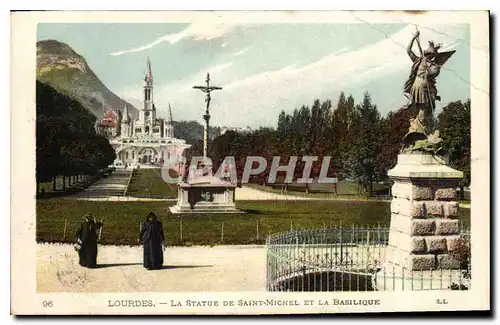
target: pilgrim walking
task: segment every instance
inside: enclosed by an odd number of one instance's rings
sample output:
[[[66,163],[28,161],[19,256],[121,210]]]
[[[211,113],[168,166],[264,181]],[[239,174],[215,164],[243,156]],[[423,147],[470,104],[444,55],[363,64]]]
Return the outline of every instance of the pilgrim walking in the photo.
[[[84,216],[84,220],[77,231],[76,235],[77,243],[75,247],[79,255],[79,264],[84,267],[92,268],[96,267],[97,256],[98,252],[97,244],[98,236],[98,232],[102,227],[102,222],[96,222],[94,218],[90,215],[92,214],[88,213]]]
[[[163,265],[163,246],[165,239],[163,228],[161,223],[153,212],[150,212],[147,216],[145,221],[142,225],[138,241],[143,244],[143,267],[149,270],[161,269]]]

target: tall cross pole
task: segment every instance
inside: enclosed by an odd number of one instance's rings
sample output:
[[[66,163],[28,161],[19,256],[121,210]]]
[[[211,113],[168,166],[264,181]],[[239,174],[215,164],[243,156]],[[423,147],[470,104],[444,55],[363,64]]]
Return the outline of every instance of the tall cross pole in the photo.
[[[210,85],[210,77],[209,73],[207,73],[206,82],[206,86],[195,86],[192,88],[197,89],[198,89],[207,94],[205,99],[206,103],[206,109],[205,113],[203,117],[205,121],[204,130],[204,143],[203,152],[204,158],[207,158],[208,139],[209,125],[210,116],[209,109],[211,98],[211,97],[210,93],[215,90],[221,90],[222,88],[223,87],[211,86]]]

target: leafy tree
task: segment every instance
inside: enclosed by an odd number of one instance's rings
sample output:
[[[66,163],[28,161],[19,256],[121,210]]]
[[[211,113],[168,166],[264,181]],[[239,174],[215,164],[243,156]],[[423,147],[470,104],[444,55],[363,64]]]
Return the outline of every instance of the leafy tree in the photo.
[[[351,143],[350,148],[344,153],[344,172],[351,178],[357,181],[371,197],[373,190],[373,182],[379,179],[376,156],[379,151],[381,146],[380,135],[380,115],[376,106],[372,104],[370,94],[365,92],[362,104],[356,106],[355,114],[352,114],[351,125],[348,132],[348,137]]]
[[[470,108],[471,102],[470,99],[463,103],[459,101],[452,102],[445,106],[442,111],[438,116],[439,129],[443,140],[443,147],[448,151],[450,158],[450,165],[464,173],[464,177],[460,184],[462,194],[464,186],[469,186],[471,178],[471,169],[470,165],[471,161],[470,153],[471,147],[470,129],[471,123],[471,117]]]
[[[84,174],[93,174],[112,163],[115,158],[115,152],[106,138],[97,134],[94,127],[96,118],[91,114],[78,102],[65,95],[60,93],[50,86],[37,81],[36,105],[37,109],[36,132],[36,166],[37,188],[39,183],[52,179],[55,191],[55,179],[59,176],[63,176],[63,190],[66,185],[66,180],[69,176],[69,181],[76,176]]]

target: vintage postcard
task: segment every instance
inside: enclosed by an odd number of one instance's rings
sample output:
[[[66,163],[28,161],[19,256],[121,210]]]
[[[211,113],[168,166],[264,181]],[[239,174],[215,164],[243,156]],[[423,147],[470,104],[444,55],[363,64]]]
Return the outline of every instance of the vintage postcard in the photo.
[[[16,315],[107,314],[137,315],[366,313],[381,312],[490,310],[490,156],[489,11],[405,12],[401,11],[231,12],[12,12],[11,93],[12,148],[11,271],[11,313]]]

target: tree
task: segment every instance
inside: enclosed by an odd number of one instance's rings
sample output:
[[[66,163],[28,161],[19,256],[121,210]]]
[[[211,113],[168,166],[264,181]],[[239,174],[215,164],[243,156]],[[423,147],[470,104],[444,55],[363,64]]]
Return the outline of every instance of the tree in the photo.
[[[96,118],[90,113],[78,102],[47,85],[37,81],[36,105],[37,109],[36,132],[36,170],[37,184],[52,179],[54,191],[56,176],[63,176],[63,190],[66,185],[66,177],[70,178],[83,174],[92,174],[112,163],[115,158],[115,152],[107,139],[103,136],[97,134],[94,127]]]
[[[471,118],[470,107],[471,103],[470,99],[463,103],[459,101],[452,102],[445,106],[442,111],[438,116],[439,129],[443,140],[442,146],[449,152],[450,165],[464,173],[464,178],[459,184],[462,194],[464,186],[469,186],[471,178],[471,169],[470,165],[471,159],[470,155],[471,143],[470,134]]]
[[[379,179],[379,175],[377,175],[377,162],[376,157],[381,148],[380,129],[380,115],[376,106],[371,103],[371,98],[369,93],[365,92],[362,104],[356,106],[355,114],[351,114],[350,126],[348,132],[348,138],[351,145],[344,154],[344,163],[343,165],[345,173],[351,178],[356,180],[371,197],[373,192],[373,182]]]

